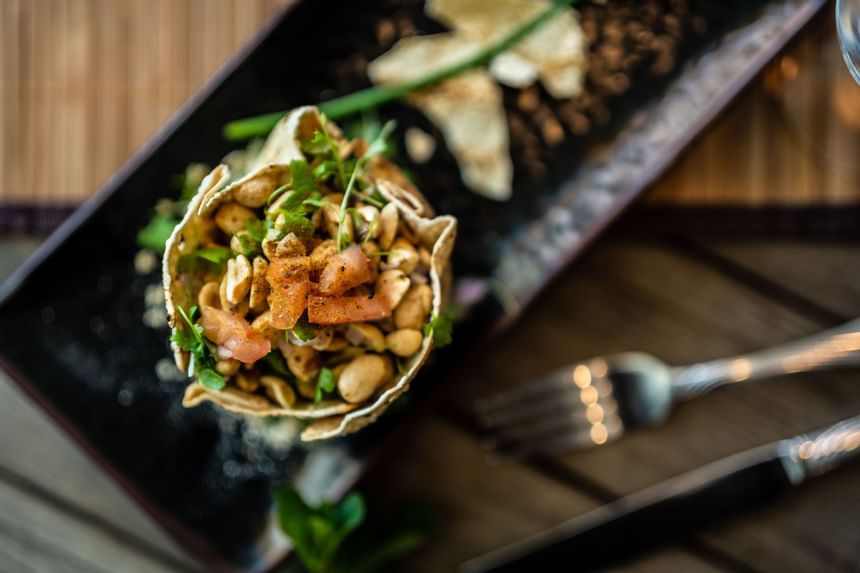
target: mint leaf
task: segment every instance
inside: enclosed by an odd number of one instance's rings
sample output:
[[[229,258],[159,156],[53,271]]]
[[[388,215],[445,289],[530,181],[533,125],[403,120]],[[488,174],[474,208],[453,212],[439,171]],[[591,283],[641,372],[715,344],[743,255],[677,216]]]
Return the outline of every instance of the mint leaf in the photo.
[[[318,549],[312,540],[308,524],[315,511],[308,506],[296,490],[288,484],[284,484],[273,489],[273,496],[279,523],[282,529],[290,538],[298,556],[307,569],[312,573],[321,571],[324,564],[319,553]]]
[[[366,509],[364,499],[360,494],[353,492],[346,496],[339,504],[336,509],[337,518],[341,529],[351,531],[358,527],[364,521],[366,514]],[[333,384],[331,389],[333,390]]]
[[[159,253],[163,253],[165,249],[165,244],[179,221],[172,217],[165,215],[154,215],[145,227],[138,232],[137,237],[137,244],[141,247],[150,249]]]

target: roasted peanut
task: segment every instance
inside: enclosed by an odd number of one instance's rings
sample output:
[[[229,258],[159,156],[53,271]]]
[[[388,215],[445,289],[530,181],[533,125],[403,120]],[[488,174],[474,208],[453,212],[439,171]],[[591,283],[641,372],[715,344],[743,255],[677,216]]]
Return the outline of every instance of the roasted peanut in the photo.
[[[418,351],[423,340],[423,335],[419,330],[411,329],[401,329],[388,334],[385,339],[386,345],[389,350],[396,355],[402,357],[410,357]]]
[[[392,201],[384,206],[380,213],[379,223],[380,229],[378,237],[378,241],[379,245],[383,250],[387,250],[392,244],[396,236],[399,222],[399,213],[396,205]]]
[[[217,361],[215,365],[215,370],[223,376],[228,377],[235,375],[239,370],[241,363],[234,359],[223,359]]]
[[[263,252],[266,258],[271,261],[277,258],[277,250],[278,240],[271,240],[267,237],[262,241],[261,246]]]
[[[278,196],[270,205],[266,207],[266,211],[267,215],[273,215],[279,212],[281,208],[293,193],[293,191],[285,191]]]
[[[417,266],[419,260],[419,256],[414,246],[402,238],[397,238],[390,247],[389,254],[386,259],[381,265],[382,270],[400,269],[407,275],[413,272]]]
[[[355,346],[370,348],[376,352],[382,352],[385,348],[385,337],[380,329],[370,324],[362,323],[352,323],[347,326],[345,336],[348,342]]]
[[[432,255],[429,249],[421,245],[418,250],[419,258],[419,263],[421,268],[426,271],[430,269],[432,261]]]
[[[330,192],[323,195],[323,201],[329,203],[339,206],[342,202],[344,194],[339,192],[335,193],[336,192]]]
[[[219,283],[212,281],[214,282],[209,282],[203,285],[198,294],[197,301],[200,308],[207,306],[221,309],[219,294]]]
[[[235,304],[230,301],[227,295],[227,274],[221,280],[219,287],[219,296],[221,309],[236,315],[244,317],[247,313],[249,309],[249,304],[247,299],[243,298],[240,302]]]
[[[214,216],[215,223],[222,231],[231,236],[246,228],[246,223],[250,220],[257,220],[255,213],[250,209],[236,203],[229,202],[221,205],[216,212]]]
[[[269,285],[266,279],[266,274],[268,267],[268,263],[265,258],[261,256],[254,257],[252,268],[252,280],[250,290],[249,304],[252,311],[256,313],[262,313],[267,307],[267,297],[269,293]]]
[[[316,391],[316,380],[302,381],[300,380],[296,382],[296,388],[299,395],[303,397],[311,400],[315,399]]]
[[[387,299],[392,308],[397,308],[404,296],[410,288],[411,281],[402,270],[397,269],[382,272],[378,276],[375,283],[375,291],[376,295]]]
[[[356,231],[357,235],[360,240],[372,239],[379,236],[380,228],[379,219],[380,213],[378,209],[371,205],[364,205],[356,209],[362,224]]]
[[[278,242],[275,253],[275,257],[297,257],[306,255],[306,248],[302,242],[294,233],[290,232],[282,239]]]
[[[398,329],[408,329],[421,330],[429,315],[432,304],[432,290],[428,285],[420,284],[416,284],[410,288],[394,311],[394,320],[395,324]]]
[[[356,358],[345,367],[338,378],[337,387],[341,396],[349,403],[359,403],[368,399],[386,380],[389,375],[389,368],[386,364],[387,357],[374,354],[366,354]]]
[[[322,365],[322,361],[318,352],[314,349],[308,346],[304,346],[286,345],[286,357],[289,370],[301,381],[311,381],[315,380],[319,373]]]
[[[248,255],[247,250],[243,244],[247,245],[251,240],[250,235],[247,230],[241,230],[230,238],[230,246],[231,250],[238,254]]]
[[[238,372],[236,375],[236,382],[238,387],[245,392],[253,393],[259,388],[259,384],[256,378],[251,374],[244,372]]]
[[[277,376],[271,375],[265,375],[260,377],[259,382],[265,388],[266,392],[276,403],[285,408],[290,408],[296,403],[296,396],[295,392],[288,384],[285,380]]]
[[[326,231],[331,238],[337,240],[338,236],[338,232],[340,225],[340,215],[341,213],[340,206],[330,203],[324,203],[321,209],[323,212],[323,218]],[[354,239],[354,229],[353,218],[348,214],[344,219],[343,232],[345,239],[350,242]]]
[[[243,255],[240,255],[227,261],[226,283],[226,292],[228,301],[234,305],[242,302],[248,294],[251,288],[252,279],[253,273],[250,261]]]
[[[233,190],[233,198],[239,203],[247,207],[256,208],[263,206],[277,186],[278,180],[274,174],[265,174],[251,179],[245,182]]]
[[[339,352],[343,350],[348,347],[348,341],[343,337],[335,335],[337,336],[334,336],[326,349],[329,352]]]

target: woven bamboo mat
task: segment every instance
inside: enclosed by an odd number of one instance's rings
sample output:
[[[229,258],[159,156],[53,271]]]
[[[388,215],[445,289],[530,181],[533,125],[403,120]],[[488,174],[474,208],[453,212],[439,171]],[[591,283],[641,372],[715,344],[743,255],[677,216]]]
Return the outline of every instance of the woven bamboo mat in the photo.
[[[95,190],[187,99],[248,36],[277,11],[286,0],[0,0],[0,205],[65,207],[77,205]]]
[[[289,0],[0,0],[0,207],[16,207],[20,217],[41,217],[43,227],[94,192],[255,29]],[[832,18],[827,17],[765,75],[715,124],[646,198],[649,204],[680,206],[837,206],[860,203],[857,169],[835,163],[820,151],[823,144],[842,151],[860,151],[858,132],[845,131],[845,120],[830,111],[849,92],[847,109],[860,109],[860,88],[846,84],[834,43],[827,37]],[[834,53],[827,66],[818,65],[815,54]],[[33,227],[32,222],[23,221],[10,226]],[[800,102],[801,113],[786,113]],[[811,97],[822,90],[826,94],[817,101]],[[818,140],[810,144],[808,134],[815,133]]]

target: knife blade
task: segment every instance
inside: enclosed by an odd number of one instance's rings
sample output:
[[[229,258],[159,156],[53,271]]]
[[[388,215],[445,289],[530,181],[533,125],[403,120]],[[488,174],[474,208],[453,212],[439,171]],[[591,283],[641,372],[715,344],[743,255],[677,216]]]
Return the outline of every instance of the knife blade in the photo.
[[[714,462],[603,506],[540,533],[464,562],[459,569],[462,573],[495,573],[519,571],[587,570],[621,561],[648,549],[681,539],[703,528],[769,503],[810,478],[827,472],[860,455],[860,415],[815,432],[773,442]]]

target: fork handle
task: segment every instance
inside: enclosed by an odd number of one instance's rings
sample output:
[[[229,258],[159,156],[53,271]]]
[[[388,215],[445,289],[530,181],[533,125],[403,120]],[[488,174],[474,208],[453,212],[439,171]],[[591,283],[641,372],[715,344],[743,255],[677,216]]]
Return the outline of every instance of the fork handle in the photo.
[[[673,394],[677,399],[684,400],[699,396],[723,385],[757,381],[780,375],[814,371],[860,364],[860,319],[856,319],[837,327],[817,334],[760,351],[677,368],[673,372],[674,383]]]

